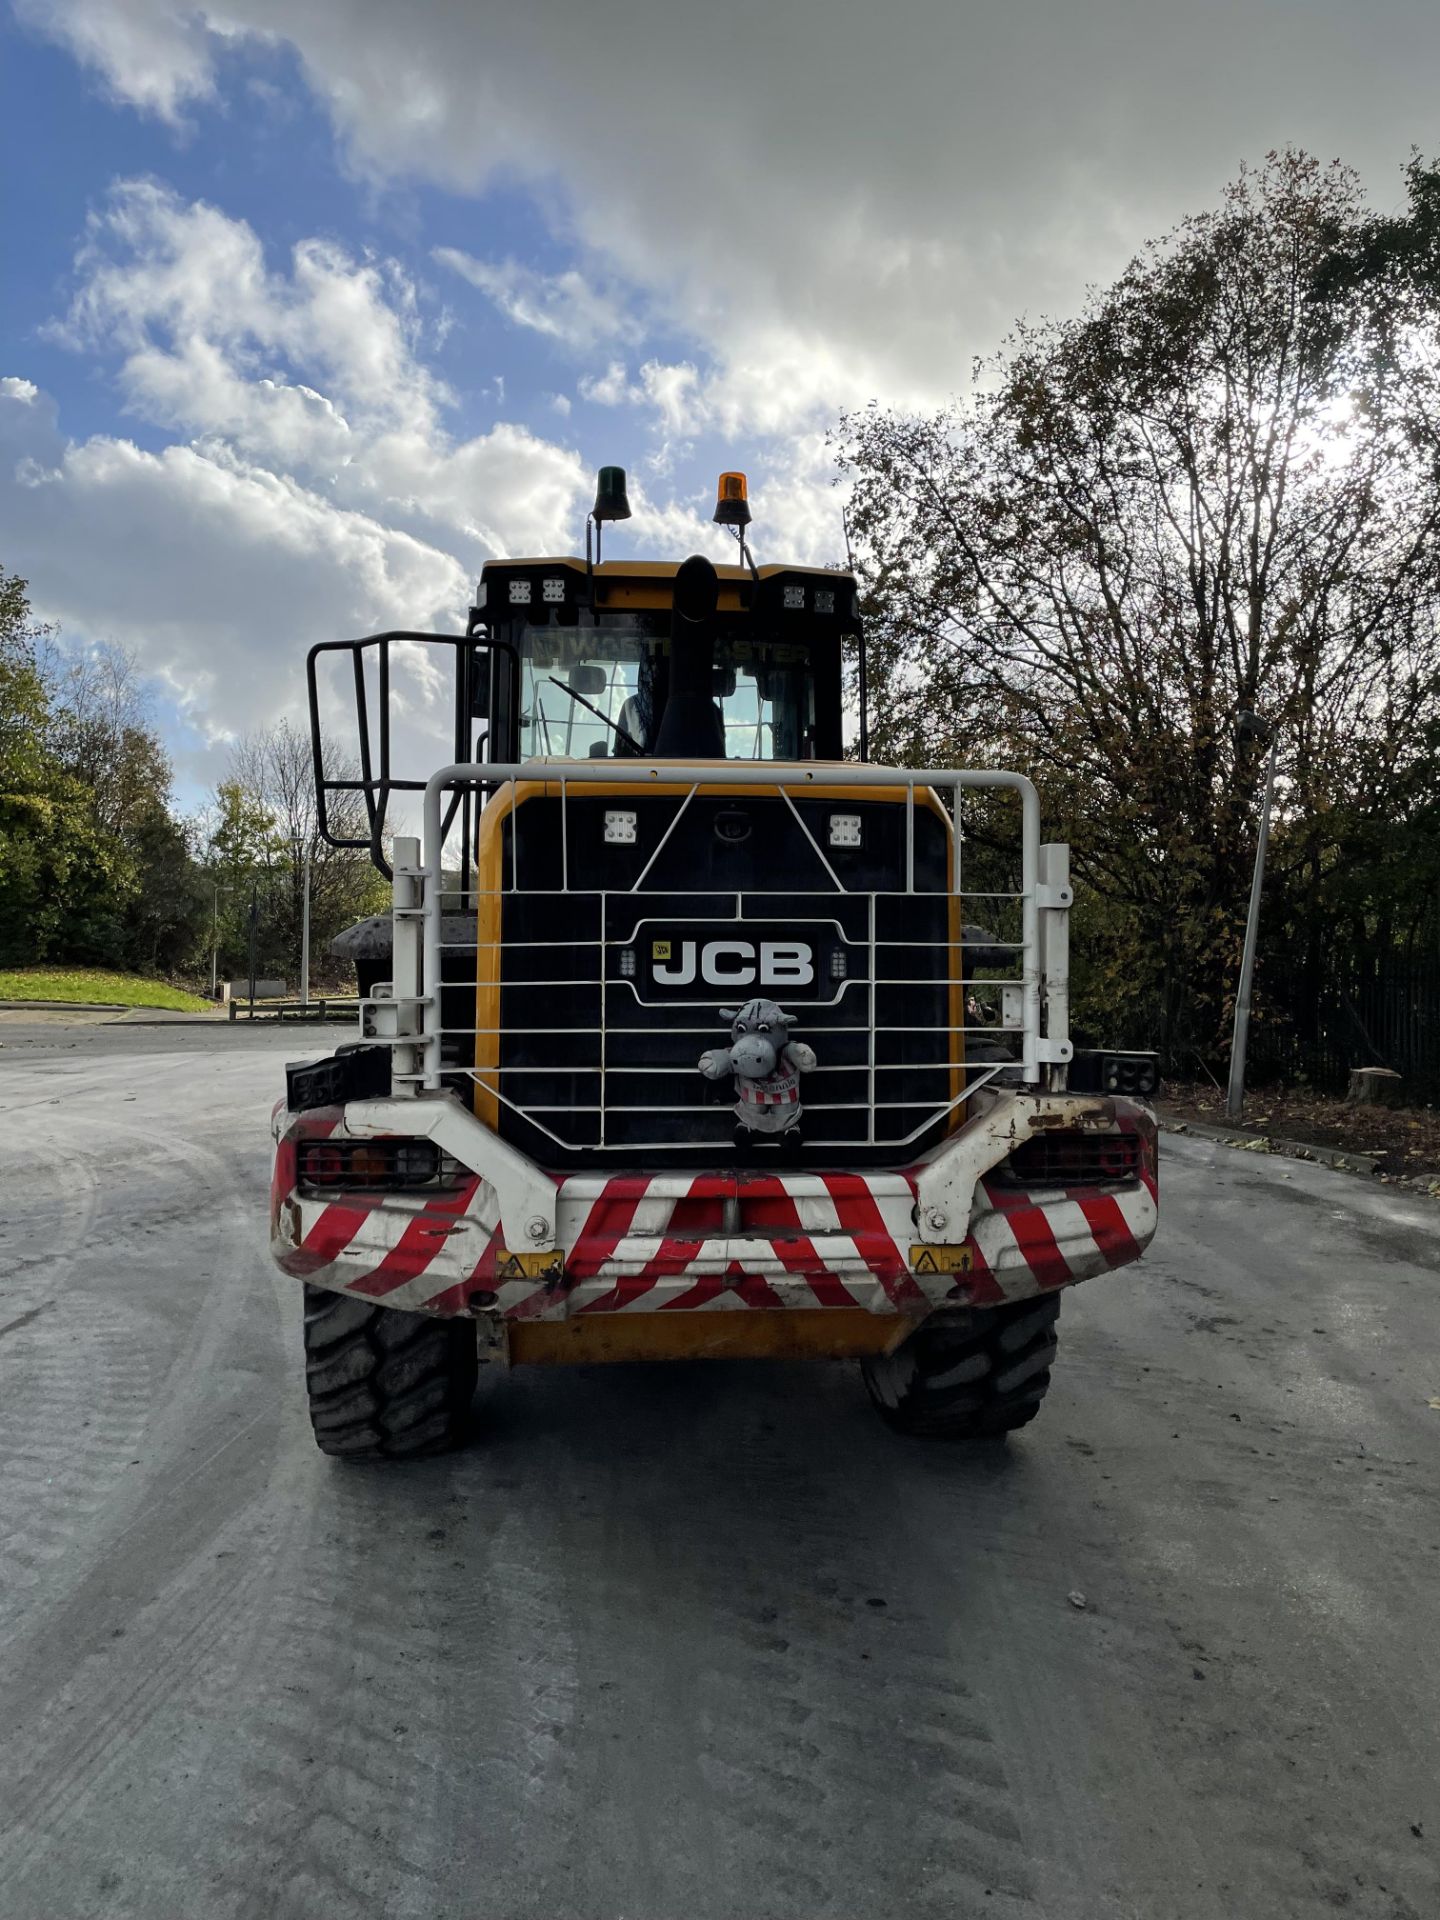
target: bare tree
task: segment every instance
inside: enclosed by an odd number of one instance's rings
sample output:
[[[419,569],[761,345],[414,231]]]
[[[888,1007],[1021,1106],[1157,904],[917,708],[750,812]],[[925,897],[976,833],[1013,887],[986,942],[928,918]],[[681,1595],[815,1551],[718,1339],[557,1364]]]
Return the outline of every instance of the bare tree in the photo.
[[[319,956],[330,939],[357,918],[382,908],[388,896],[365,851],[336,849],[320,835],[309,734],[285,719],[272,727],[243,737],[231,751],[228,786],[243,793],[267,831],[252,837],[251,859],[258,885],[263,885],[271,931],[267,950],[275,951],[275,935],[288,972],[299,970],[305,865],[309,857],[312,952]],[[358,793],[333,796],[329,808],[330,830],[339,838],[355,838],[366,832],[364,802]],[[359,776],[327,746],[327,762],[340,780]]]

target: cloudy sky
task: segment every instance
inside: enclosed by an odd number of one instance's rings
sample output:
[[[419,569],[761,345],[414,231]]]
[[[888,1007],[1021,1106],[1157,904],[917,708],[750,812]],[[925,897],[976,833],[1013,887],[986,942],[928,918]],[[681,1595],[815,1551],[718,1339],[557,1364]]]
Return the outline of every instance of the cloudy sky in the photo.
[[[1,22],[0,564],[28,576],[35,605],[73,640],[114,639],[136,649],[152,677],[184,799],[213,780],[229,736],[295,708],[308,643],[389,625],[453,627],[487,556],[578,550],[596,464],[626,464],[638,512],[610,553],[727,552],[707,524],[716,471],[736,464],[750,471],[760,558],[834,561],[842,547],[824,436],[839,409],[875,398],[912,407],[943,403],[1019,313],[1068,312],[1150,235],[1213,200],[1241,163],[1289,141],[1358,166],[1377,205],[1397,205],[1406,152],[1440,150],[1440,7],[1427,0],[891,0],[881,7],[852,0],[613,0],[601,8],[564,0],[228,0],[223,9],[158,0],[18,0]]]

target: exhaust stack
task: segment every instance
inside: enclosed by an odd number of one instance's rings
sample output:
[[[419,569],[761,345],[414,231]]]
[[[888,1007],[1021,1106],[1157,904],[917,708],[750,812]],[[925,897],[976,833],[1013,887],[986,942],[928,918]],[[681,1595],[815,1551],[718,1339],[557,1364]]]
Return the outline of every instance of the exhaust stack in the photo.
[[[691,555],[676,571],[672,609],[669,691],[654,750],[658,757],[717,759],[725,758],[724,732],[714,696],[714,618],[718,601],[718,574],[706,557]]]

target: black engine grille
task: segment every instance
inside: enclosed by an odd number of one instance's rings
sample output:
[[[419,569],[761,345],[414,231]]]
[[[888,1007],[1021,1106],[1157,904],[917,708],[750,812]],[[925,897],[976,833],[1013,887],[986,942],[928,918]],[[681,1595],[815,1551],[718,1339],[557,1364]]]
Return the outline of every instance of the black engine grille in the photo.
[[[824,859],[780,797],[696,797],[667,841],[678,803],[674,795],[569,800],[563,856],[558,801],[531,798],[506,822],[499,1020],[499,1131],[529,1156],[551,1167],[660,1162],[678,1169],[736,1160],[731,1084],[706,1082],[695,1066],[702,1051],[729,1039],[719,1011],[764,990],[797,1016],[794,1034],[816,1048],[818,1069],[802,1079],[804,1149],[786,1164],[904,1165],[944,1130],[959,1083],[951,1052],[952,1003],[948,828],[935,813],[916,809],[913,890],[907,892],[906,807],[847,796],[843,811],[864,816],[860,847],[828,847],[828,817],[842,802],[805,798],[798,808]],[[708,923],[719,936],[778,928],[813,948],[818,977],[813,997],[756,986],[706,987],[645,1005],[645,967],[636,961],[640,941]],[[619,804],[637,814],[636,842],[617,846],[603,841],[604,812]],[[735,838],[736,812],[746,815],[750,831]],[[772,1160],[775,1149],[749,1149]]]

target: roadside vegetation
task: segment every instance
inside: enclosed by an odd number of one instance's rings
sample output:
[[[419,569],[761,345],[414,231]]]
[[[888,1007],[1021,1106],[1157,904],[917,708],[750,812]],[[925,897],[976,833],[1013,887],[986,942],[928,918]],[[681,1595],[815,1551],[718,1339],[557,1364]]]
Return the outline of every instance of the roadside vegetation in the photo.
[[[1225,1093],[1208,1082],[1178,1082],[1165,1085],[1158,1108],[1166,1118],[1217,1128],[1238,1139],[1261,1139],[1317,1147],[1372,1160],[1381,1177],[1421,1182],[1428,1191],[1440,1192],[1440,1112],[1433,1107],[1357,1106],[1307,1086],[1271,1087],[1256,1092],[1247,1100],[1243,1126],[1227,1121]]]
[[[75,1004],[110,1004],[196,1012],[206,1010],[210,1003],[201,997],[163,982],[125,973],[99,969],[34,969],[0,972],[0,1000],[38,1001],[51,1000]]]
[[[866,581],[874,756],[914,764],[1007,764],[1034,771],[1055,836],[1070,841],[1077,886],[1074,1017],[1112,1042],[1159,1046],[1175,1073],[1225,1058],[1267,765],[1266,734],[1241,720],[1257,712],[1278,735],[1276,802],[1251,1038],[1255,1069],[1344,1086],[1347,1066],[1381,1064],[1400,1070],[1412,1097],[1440,1100],[1440,273],[1440,168],[1413,161],[1398,212],[1372,214],[1352,171],[1289,150],[1240,175],[1220,204],[1150,245],[1074,318],[1024,322],[954,407],[929,417],[874,406],[843,421],[836,450],[853,491],[849,524]]]
[[[171,767],[155,725],[147,689],[132,657],[112,647],[74,648],[32,616],[24,580],[0,570],[0,969],[104,969],[162,995],[166,978],[208,988],[213,951],[219,978],[238,978],[248,971],[253,921],[256,974],[298,980],[305,860],[310,858],[313,970],[317,980],[329,968],[324,949],[338,931],[384,902],[384,889],[364,853],[340,852],[319,839],[307,735],[288,722],[235,743],[227,772],[204,807],[185,815],[173,804]],[[359,807],[348,817],[342,803],[337,815],[341,832],[355,833]],[[133,1004],[172,1004],[153,997]]]
[[[1023,322],[952,408],[924,417],[876,405],[844,418],[834,439],[865,596],[873,758],[911,765],[1004,764],[1034,773],[1050,831],[1071,843],[1078,908],[1072,990],[1077,1038],[1160,1048],[1170,1074],[1223,1073],[1271,737],[1277,741],[1275,809],[1251,1030],[1252,1078],[1343,1089],[1350,1066],[1395,1067],[1412,1100],[1440,1102],[1440,165],[1411,161],[1398,210],[1376,215],[1352,170],[1288,150],[1241,174],[1220,202],[1151,244],[1073,317]],[[70,650],[31,618],[24,582],[0,571],[0,966],[90,966],[205,983],[213,935],[222,977],[257,974],[297,978],[304,861],[311,857],[315,970],[336,931],[386,902],[365,855],[328,848],[316,833],[308,737],[288,722],[238,743],[207,807],[183,817],[134,662],[111,649]],[[980,802],[967,821],[969,885],[1014,886]]]

